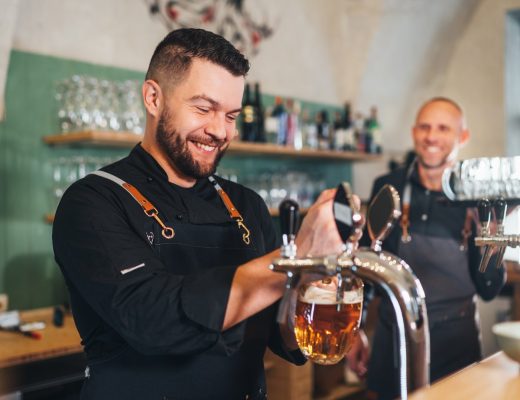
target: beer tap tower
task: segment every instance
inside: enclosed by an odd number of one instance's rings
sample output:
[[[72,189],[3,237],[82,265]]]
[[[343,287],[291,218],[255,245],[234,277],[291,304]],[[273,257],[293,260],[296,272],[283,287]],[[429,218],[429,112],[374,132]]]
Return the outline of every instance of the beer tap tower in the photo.
[[[506,248],[520,246],[520,234],[505,235],[504,230],[504,222],[508,207],[520,205],[520,156],[515,157],[485,157],[458,161],[450,168],[444,171],[442,182],[443,191],[450,201],[450,206],[471,207],[477,207],[480,225],[479,234],[475,239],[476,246],[483,247],[483,255],[478,270],[483,274],[487,269],[496,248],[495,268],[501,266]],[[496,234],[491,233],[491,223],[493,212],[496,220]]]
[[[475,245],[485,248],[479,267],[479,272],[483,273],[486,271],[492,256],[494,249],[497,248],[495,263],[495,267],[500,267],[502,263],[505,251],[507,246],[516,247],[520,245],[520,235],[516,234],[504,235],[504,222],[507,210],[507,202],[502,196],[492,201],[485,198],[478,201],[477,204],[480,223],[480,235],[475,238]],[[492,206],[494,211],[496,223],[496,234],[492,234],[490,230],[490,225],[492,214]]]
[[[424,290],[411,269],[404,261],[392,254],[381,250],[381,244],[400,215],[400,204],[398,192],[390,185],[384,186],[369,205],[367,216],[368,230],[372,241],[371,248],[358,248],[357,244],[362,226],[362,218],[358,208],[352,200],[352,195],[348,184],[344,183],[339,186],[334,203],[334,212],[338,230],[345,243],[344,251],[340,254],[301,258],[296,258],[297,250],[293,240],[296,229],[298,207],[292,200],[284,201],[280,207],[280,216],[282,223],[282,232],[284,239],[280,258],[273,261],[271,270],[287,274],[286,292],[280,305],[278,321],[292,325],[295,294],[299,285],[307,279],[301,279],[306,274],[328,277],[351,275],[379,287],[390,299],[395,312],[399,334],[400,390],[401,399],[407,399],[408,391],[417,389],[429,383],[429,335]]]

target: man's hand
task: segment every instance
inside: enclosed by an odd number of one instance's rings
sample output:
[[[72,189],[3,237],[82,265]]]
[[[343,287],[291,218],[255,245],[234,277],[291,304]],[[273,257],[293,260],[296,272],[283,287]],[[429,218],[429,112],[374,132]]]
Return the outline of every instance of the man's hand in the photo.
[[[365,377],[368,370],[369,350],[369,343],[366,335],[364,330],[360,329],[349,352],[347,353],[346,357],[349,368],[361,379]]]
[[[340,253],[344,245],[338,232],[333,213],[333,201],[336,193],[336,189],[327,189],[321,193],[317,200],[309,209],[296,238],[296,241],[298,257],[327,255]],[[354,195],[354,200],[359,206],[360,202],[359,198]]]

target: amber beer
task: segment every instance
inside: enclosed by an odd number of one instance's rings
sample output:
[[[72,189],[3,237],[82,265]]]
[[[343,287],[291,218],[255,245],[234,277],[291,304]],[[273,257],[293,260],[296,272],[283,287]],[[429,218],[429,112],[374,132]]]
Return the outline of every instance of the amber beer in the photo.
[[[300,292],[296,306],[295,319],[295,335],[301,351],[307,358],[316,363],[326,365],[334,364],[340,361],[351,346],[359,328],[362,309],[362,290],[355,290],[343,292],[343,298],[337,303],[336,296],[336,291],[329,290],[311,286],[303,294]]]

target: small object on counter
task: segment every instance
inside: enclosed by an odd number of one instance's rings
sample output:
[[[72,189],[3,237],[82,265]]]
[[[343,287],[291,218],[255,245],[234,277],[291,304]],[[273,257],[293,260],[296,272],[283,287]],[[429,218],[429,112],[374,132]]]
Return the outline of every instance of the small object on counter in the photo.
[[[64,310],[62,306],[56,306],[55,308],[54,306],[53,317],[53,322],[54,326],[58,327],[62,327],[64,323]]]
[[[19,327],[21,331],[26,332],[41,330],[45,329],[46,325],[44,322],[40,321],[33,321],[35,322],[31,322],[20,324]]]
[[[18,326],[20,323],[20,316],[18,311],[6,311],[8,312],[4,312],[0,313],[0,329],[11,328],[9,327]]]
[[[31,322],[25,323],[21,323],[20,319],[20,315],[18,311],[10,311],[8,312],[0,313],[0,330],[4,331],[20,333],[25,336],[30,337],[36,339],[41,339],[41,332],[36,332],[45,328],[45,323],[40,321]]]
[[[30,322],[32,323],[27,323],[19,325],[8,327],[2,327],[1,330],[18,333],[20,333],[25,336],[38,340],[42,338],[42,333],[37,331],[45,328],[45,323],[41,322]]]

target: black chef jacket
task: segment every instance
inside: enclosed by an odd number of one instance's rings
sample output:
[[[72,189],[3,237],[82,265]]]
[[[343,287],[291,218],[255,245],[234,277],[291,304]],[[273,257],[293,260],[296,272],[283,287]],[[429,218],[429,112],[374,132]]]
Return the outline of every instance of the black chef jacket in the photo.
[[[305,360],[299,351],[287,352],[275,320],[276,304],[227,330],[221,331],[231,284],[237,266],[275,249],[278,244],[271,218],[264,203],[256,193],[233,182],[217,179],[243,217],[245,225],[251,230],[251,243],[247,246],[242,239],[242,232],[231,218],[212,184],[206,179],[201,179],[191,188],[183,188],[168,182],[166,173],[141,146],[137,144],[128,157],[103,169],[136,187],[157,209],[162,220],[176,232],[172,239],[162,238],[160,224],[145,215],[141,207],[122,187],[103,177],[90,175],[73,184],[65,193],[57,211],[53,231],[53,244],[56,259],[66,279],[74,318],[88,359],[87,378],[82,393],[82,399],[243,399],[247,396],[261,396],[265,393],[263,357],[267,345],[277,354],[297,364],[302,364]]]
[[[459,265],[462,240],[462,231],[465,225],[466,209],[447,205],[438,200],[445,198],[444,193],[427,190],[420,182],[416,167],[412,172],[410,179],[412,192],[410,210],[410,225],[409,229],[412,240],[407,246],[422,246],[420,236],[426,238],[427,245],[414,249],[415,256],[410,260],[405,256],[401,241],[402,229],[398,223],[383,244],[383,249],[402,257],[411,264],[412,269],[417,268],[416,272],[426,293],[426,302],[430,328],[431,362],[430,374],[432,381],[437,379],[480,359],[481,355],[477,316],[474,295],[477,294],[485,300],[491,300],[499,293],[505,282],[505,273],[503,268],[495,268],[493,259],[485,273],[478,272],[480,260],[480,250],[474,243],[476,227],[472,225],[472,234],[468,242],[467,255],[464,259],[467,265]],[[397,354],[394,348],[397,338],[396,325],[393,308],[387,298],[383,296],[379,310],[379,317],[374,336],[372,357],[369,364],[368,388],[379,393],[380,399],[393,399],[399,394],[398,386]],[[407,172],[403,167],[375,180],[371,198],[387,183],[395,187],[401,196],[405,185]],[[441,257],[447,264],[438,265]],[[364,244],[368,244],[368,238],[363,237]],[[443,244],[435,249],[436,243]]]

